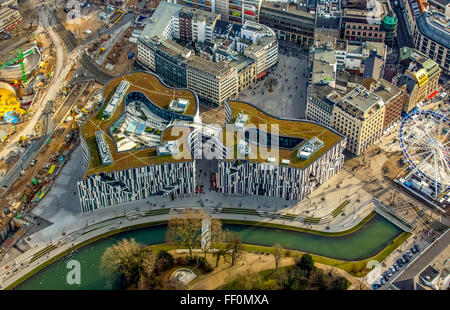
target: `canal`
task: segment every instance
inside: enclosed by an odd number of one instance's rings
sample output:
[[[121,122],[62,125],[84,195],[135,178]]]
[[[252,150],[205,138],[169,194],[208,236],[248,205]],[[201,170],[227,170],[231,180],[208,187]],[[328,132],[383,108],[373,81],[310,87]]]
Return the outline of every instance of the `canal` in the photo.
[[[255,226],[223,224],[224,229],[237,232],[242,236],[243,243],[256,245],[271,246],[278,243],[289,249],[307,252],[341,260],[362,260],[374,256],[401,234],[402,230],[381,216],[377,214],[358,230],[345,236],[335,237],[328,237],[293,231]],[[16,289],[26,290],[41,289],[94,289],[98,290],[116,288],[114,284],[108,283],[107,279],[101,274],[99,266],[101,257],[106,248],[125,238],[133,238],[138,242],[147,245],[165,243],[166,226],[151,226],[125,232],[109,237],[104,238],[74,251],[36,274],[22,283]],[[81,285],[70,285],[66,283],[66,275],[68,271],[66,265],[69,260],[76,260],[80,262],[81,268]]]

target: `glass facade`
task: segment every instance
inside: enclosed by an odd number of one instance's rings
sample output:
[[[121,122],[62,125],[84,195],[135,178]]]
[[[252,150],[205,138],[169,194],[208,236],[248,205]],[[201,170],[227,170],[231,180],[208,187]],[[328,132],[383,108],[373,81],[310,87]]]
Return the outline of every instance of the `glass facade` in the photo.
[[[155,53],[155,59],[156,73],[169,85],[177,87],[186,88],[187,86],[186,65],[180,62],[174,58],[162,52],[161,50],[157,49]]]
[[[168,121],[175,119],[186,121],[193,121],[193,116],[179,114],[171,111],[166,110],[154,104],[149,100],[145,94],[135,91],[137,92],[131,92],[126,96],[124,101],[126,105],[134,101],[138,101],[144,104],[151,112],[164,119]],[[190,103],[193,104],[195,103]]]
[[[278,148],[287,149],[293,149],[299,145],[305,139],[294,137],[290,137],[273,135],[259,130],[255,128],[250,128],[245,131],[244,137],[246,142],[258,145],[263,146],[271,147],[272,141],[276,141],[278,137]]]

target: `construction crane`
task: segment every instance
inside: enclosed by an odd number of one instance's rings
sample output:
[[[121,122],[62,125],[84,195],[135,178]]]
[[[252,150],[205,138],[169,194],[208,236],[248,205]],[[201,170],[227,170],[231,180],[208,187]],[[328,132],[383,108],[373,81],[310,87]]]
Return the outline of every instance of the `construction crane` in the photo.
[[[20,65],[21,70],[22,74],[23,83],[25,84],[28,82],[25,70],[24,59],[24,57],[34,54],[34,49],[32,49],[24,53],[23,54],[19,48],[18,52],[17,57],[0,66],[0,69],[4,69],[6,67],[17,63],[17,61]]]

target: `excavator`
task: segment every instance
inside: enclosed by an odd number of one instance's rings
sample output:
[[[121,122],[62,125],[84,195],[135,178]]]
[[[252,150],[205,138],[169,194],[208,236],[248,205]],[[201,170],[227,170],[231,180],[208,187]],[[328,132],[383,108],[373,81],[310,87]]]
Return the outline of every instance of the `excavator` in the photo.
[[[22,147],[26,147],[28,146],[28,142],[29,138],[28,140],[25,136],[21,136],[17,142],[17,145]]]

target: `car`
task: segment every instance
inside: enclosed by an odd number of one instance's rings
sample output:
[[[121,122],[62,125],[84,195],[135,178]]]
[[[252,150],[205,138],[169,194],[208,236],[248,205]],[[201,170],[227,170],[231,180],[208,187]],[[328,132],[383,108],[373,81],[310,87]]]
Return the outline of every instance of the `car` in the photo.
[[[413,253],[411,251],[407,251],[406,253],[410,259],[411,258],[413,257]]]
[[[389,281],[389,277],[385,274],[382,275],[384,276],[382,276],[385,281]]]
[[[381,285],[376,283],[373,283],[372,285],[372,289],[375,290],[377,290],[380,286],[381,288]]]
[[[410,253],[411,251],[414,255],[416,252],[416,251],[414,247],[411,247],[410,249]]]
[[[395,262],[393,266],[396,271],[398,271],[400,268],[398,264],[396,263]]]
[[[410,260],[410,259],[407,254],[403,254],[403,256],[402,256],[404,260],[408,263]]]
[[[390,269],[388,268],[386,271],[387,276],[390,277],[393,275]]]
[[[392,274],[396,272],[397,270],[393,267],[395,266],[391,266],[390,269],[390,270],[392,273]]]
[[[416,244],[415,243],[414,247],[418,253],[419,251],[420,253],[420,247]]]
[[[381,275],[380,280],[381,285],[384,285],[386,282],[385,278],[382,276]]]
[[[399,268],[401,268],[403,265],[403,263],[401,259],[397,259],[397,263]]]

